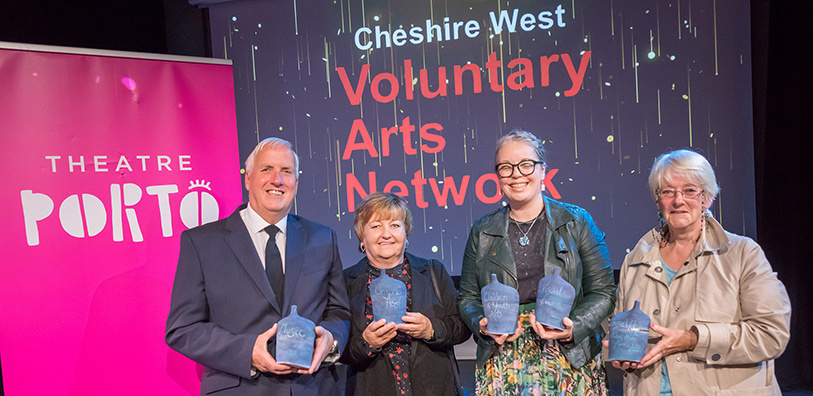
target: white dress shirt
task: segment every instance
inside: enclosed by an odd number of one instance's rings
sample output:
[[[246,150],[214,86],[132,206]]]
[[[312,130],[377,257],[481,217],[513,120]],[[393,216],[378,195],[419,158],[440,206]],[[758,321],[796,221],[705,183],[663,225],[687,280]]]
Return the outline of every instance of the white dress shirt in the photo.
[[[267,222],[254,211],[249,203],[246,208],[240,211],[240,215],[249,232],[251,238],[264,269],[266,264],[265,251],[266,246],[269,240],[269,235],[264,229],[271,224]],[[286,215],[280,221],[275,224],[280,230],[276,236],[275,242],[279,250],[282,261],[283,274],[285,272],[286,252],[287,230],[287,224],[288,216]]]

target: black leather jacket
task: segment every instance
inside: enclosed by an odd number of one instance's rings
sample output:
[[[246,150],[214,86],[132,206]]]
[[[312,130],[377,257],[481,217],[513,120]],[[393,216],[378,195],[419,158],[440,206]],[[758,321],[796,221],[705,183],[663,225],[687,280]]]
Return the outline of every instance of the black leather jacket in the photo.
[[[616,296],[613,272],[603,233],[599,231],[589,213],[580,207],[560,202],[543,196],[547,218],[547,230],[545,234],[546,254],[544,260],[545,274],[552,274],[557,266],[561,269],[561,277],[574,286],[576,293],[574,304],[569,317],[573,322],[573,341],[558,344],[573,367],[580,367],[597,355],[601,349],[600,339],[605,335],[600,323],[613,312]],[[500,282],[513,287],[518,287],[515,262],[507,235],[509,216],[509,207],[503,207],[481,218],[473,224],[466,247],[462,266],[460,290],[458,302],[461,316],[472,331],[477,344],[477,363],[480,368],[492,354],[496,344],[491,337],[483,337],[479,332],[479,321],[484,317],[480,293],[481,288],[489,283],[491,273],[495,273]]]

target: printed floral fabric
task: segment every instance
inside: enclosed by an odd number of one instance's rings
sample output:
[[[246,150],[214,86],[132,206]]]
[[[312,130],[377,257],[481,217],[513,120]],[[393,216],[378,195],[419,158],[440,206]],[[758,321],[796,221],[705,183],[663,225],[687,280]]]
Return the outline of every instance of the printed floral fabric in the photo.
[[[476,381],[476,395],[498,396],[513,395],[556,396],[607,396],[606,375],[603,363],[598,355],[579,369],[572,367],[556,343],[541,339],[532,329],[528,313],[521,313],[519,318],[524,330],[521,336],[513,342],[506,343],[498,348],[493,356],[488,360],[483,368],[478,368],[475,373]]]
[[[392,369],[392,374],[395,380],[397,395],[412,395],[411,384],[409,376],[409,363],[411,356],[411,337],[403,332],[398,331],[395,337],[382,347],[380,353],[386,354],[389,359]],[[405,261],[392,269],[387,271],[387,275],[406,284],[407,290],[407,311],[411,311],[412,307],[412,295],[411,291],[412,281],[410,266],[406,258]],[[372,310],[372,301],[370,296],[369,287],[372,280],[380,276],[380,269],[374,267],[368,264],[366,273],[367,275],[367,294],[365,304],[365,313],[368,325],[372,322],[373,317]],[[371,349],[367,352],[371,356],[378,351]]]

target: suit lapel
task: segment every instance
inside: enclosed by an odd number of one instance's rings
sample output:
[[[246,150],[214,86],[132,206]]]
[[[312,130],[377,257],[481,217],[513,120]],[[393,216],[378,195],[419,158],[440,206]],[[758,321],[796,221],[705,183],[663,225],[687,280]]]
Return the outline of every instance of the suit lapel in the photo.
[[[239,208],[230,216],[226,219],[226,230],[230,232],[226,236],[226,240],[230,248],[237,259],[252,280],[268,301],[278,312],[282,313],[275,296],[271,288],[262,265],[250,236],[244,222],[240,216],[239,211],[246,206],[244,205]]]
[[[288,227],[286,239],[285,279],[285,287],[284,306],[290,305],[303,264],[305,251],[308,237],[301,224],[295,216],[288,215]]]

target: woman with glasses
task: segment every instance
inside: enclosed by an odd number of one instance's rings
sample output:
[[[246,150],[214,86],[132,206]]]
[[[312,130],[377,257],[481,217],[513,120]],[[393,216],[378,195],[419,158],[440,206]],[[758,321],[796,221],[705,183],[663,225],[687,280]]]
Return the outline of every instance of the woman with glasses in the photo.
[[[640,362],[612,361],[613,366],[627,371],[624,380],[624,395],[782,395],[774,377],[774,361],[784,350],[789,340],[790,304],[786,290],[773,271],[761,249],[752,239],[726,232],[708,211],[719,190],[711,164],[701,155],[689,150],[678,150],[661,155],[655,160],[649,178],[649,187],[658,209],[660,225],[643,236],[625,259],[621,270],[616,313],[632,309],[636,300],[641,302],[640,309],[651,318],[650,341],[647,352]]]
[[[542,194],[546,163],[546,154],[541,141],[529,132],[516,130],[499,139],[495,157],[500,189],[509,203],[473,223],[466,247],[462,268],[459,300],[460,314],[473,333],[477,344],[476,395],[607,395],[604,366],[599,357],[603,332],[599,324],[613,311],[615,296],[612,268],[602,232],[598,230],[591,216],[584,209],[547,198]],[[520,315],[516,332],[509,335],[489,334],[481,300],[481,288],[490,282],[490,274],[496,274],[500,282],[517,289],[520,296]],[[560,330],[536,323],[534,312],[538,282],[542,277],[552,274],[556,268],[561,269],[560,276],[575,287],[576,295],[569,317],[564,319],[565,328]]]

